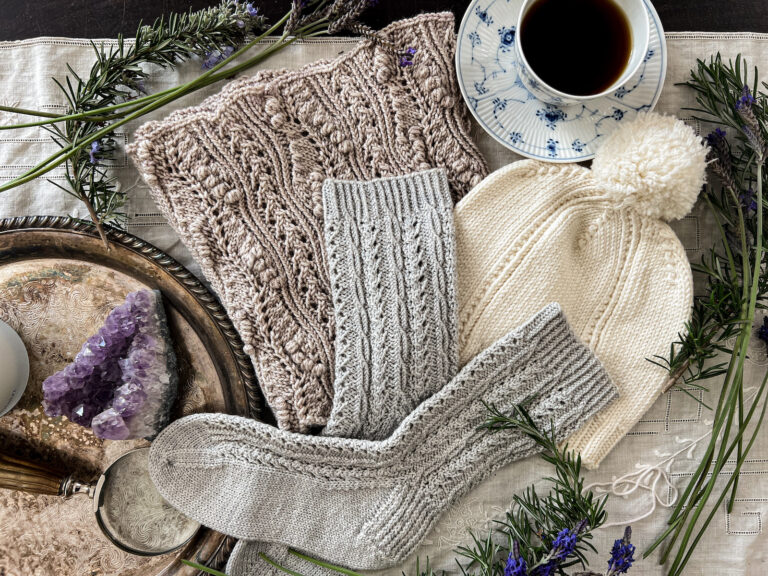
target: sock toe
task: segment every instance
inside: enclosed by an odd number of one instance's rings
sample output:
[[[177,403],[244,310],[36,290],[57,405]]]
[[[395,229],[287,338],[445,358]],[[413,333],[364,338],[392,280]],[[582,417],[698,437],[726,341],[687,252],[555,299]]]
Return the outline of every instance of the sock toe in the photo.
[[[149,453],[149,474],[157,489],[167,502],[187,516],[206,526],[228,533],[223,528],[218,520],[223,517],[221,508],[211,505],[211,494],[216,493],[215,486],[219,484],[217,470],[221,468],[226,476],[226,453],[216,444],[216,421],[222,418],[234,418],[230,416],[198,414],[179,419],[164,429],[152,443]]]

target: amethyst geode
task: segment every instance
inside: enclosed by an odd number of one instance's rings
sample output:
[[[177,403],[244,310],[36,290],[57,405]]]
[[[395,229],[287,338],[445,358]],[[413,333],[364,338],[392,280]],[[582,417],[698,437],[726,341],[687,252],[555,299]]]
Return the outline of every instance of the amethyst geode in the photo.
[[[170,409],[177,395],[178,379],[175,356],[169,334],[160,291],[142,290],[127,295],[126,301],[111,312],[98,332],[88,339],[72,363],[43,382],[43,408],[48,416],[65,416],[75,423],[91,428],[98,437],[115,440],[134,438],[152,439],[168,422]]]

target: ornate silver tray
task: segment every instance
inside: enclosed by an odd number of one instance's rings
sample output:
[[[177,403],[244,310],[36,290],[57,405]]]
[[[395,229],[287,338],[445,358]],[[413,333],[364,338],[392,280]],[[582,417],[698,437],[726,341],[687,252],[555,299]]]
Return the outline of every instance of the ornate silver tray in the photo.
[[[242,351],[242,343],[217,298],[179,263],[144,241],[117,229],[107,229],[111,247],[107,252],[93,225],[65,217],[29,217],[0,220],[0,317],[21,335],[30,357],[31,371],[28,386],[19,404],[0,420],[0,452],[37,460],[54,468],[67,469],[85,477],[98,475],[111,461],[146,441],[102,441],[88,430],[60,418],[48,418],[41,409],[41,381],[70,362],[86,338],[95,332],[111,309],[122,302],[128,292],[146,287],[161,290],[180,367],[180,396],[173,417],[199,412],[213,411],[261,417],[265,406],[249,359]],[[96,576],[112,574],[145,576],[190,573],[177,559],[186,558],[220,568],[233,544],[232,540],[204,528],[181,551],[153,558],[132,556],[116,548],[101,535],[86,498],[66,500],[0,489],[0,574],[66,574],[72,576]]]

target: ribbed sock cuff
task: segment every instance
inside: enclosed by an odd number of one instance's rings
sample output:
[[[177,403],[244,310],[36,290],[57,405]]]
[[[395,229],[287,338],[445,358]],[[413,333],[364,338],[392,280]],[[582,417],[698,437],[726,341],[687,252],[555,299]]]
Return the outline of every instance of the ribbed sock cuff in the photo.
[[[452,210],[453,206],[445,170],[439,168],[401,176],[382,178],[364,182],[327,179],[324,183],[323,196],[326,223],[337,220],[344,214],[353,215],[357,220],[370,220],[376,212],[392,214],[400,219],[424,209]]]

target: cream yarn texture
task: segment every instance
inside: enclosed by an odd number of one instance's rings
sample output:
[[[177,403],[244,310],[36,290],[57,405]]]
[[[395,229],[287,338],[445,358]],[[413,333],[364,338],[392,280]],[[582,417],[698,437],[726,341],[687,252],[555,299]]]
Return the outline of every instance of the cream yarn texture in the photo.
[[[650,113],[640,115],[629,125],[630,129],[618,130],[610,134],[602,145],[591,167],[593,177],[597,179],[616,203],[631,205],[638,213],[667,221],[680,219],[689,213],[705,181],[705,173],[701,164],[706,161],[706,148],[701,146],[701,140],[690,127],[673,117]]]
[[[524,160],[500,169],[483,180],[455,208],[459,294],[460,361],[462,365],[515,326],[522,324],[531,312],[552,301],[559,302],[576,334],[596,353],[619,390],[620,399],[594,417],[569,440],[569,446],[579,452],[587,467],[596,468],[613,446],[633,427],[660,394],[668,373],[647,360],[655,355],[666,355],[689,319],[693,295],[692,276],[685,250],[669,226],[655,216],[680,217],[689,211],[704,180],[706,149],[691,129],[676,119],[650,114],[622,127],[602,146],[591,170],[575,165],[556,165]]]

